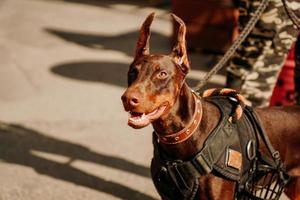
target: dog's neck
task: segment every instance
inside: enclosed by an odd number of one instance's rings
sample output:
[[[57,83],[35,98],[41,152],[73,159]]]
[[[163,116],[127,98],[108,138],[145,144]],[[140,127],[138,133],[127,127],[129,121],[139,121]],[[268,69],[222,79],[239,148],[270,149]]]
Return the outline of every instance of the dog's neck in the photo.
[[[164,116],[152,123],[153,127],[156,132],[157,133],[161,135],[167,135],[175,133],[180,131],[189,124],[189,123],[192,119],[193,115],[195,111],[195,101],[193,97],[193,94],[191,90],[186,83],[184,83],[181,89],[177,99],[175,103],[170,110],[168,114]]]
[[[202,109],[202,118],[199,126],[195,133],[191,137],[185,141],[174,145],[170,145],[161,143],[160,146],[167,152],[169,156],[180,159],[184,159],[196,154],[202,147],[204,142],[210,133],[216,126],[220,118],[220,113],[217,107],[210,103],[205,101],[201,100],[202,107],[199,109]],[[192,91],[185,82],[182,88],[179,96],[175,104],[171,109],[170,113],[164,118],[159,119],[152,124],[156,133],[162,135],[169,135],[177,132],[182,130],[192,119],[193,115],[195,111],[195,104]]]

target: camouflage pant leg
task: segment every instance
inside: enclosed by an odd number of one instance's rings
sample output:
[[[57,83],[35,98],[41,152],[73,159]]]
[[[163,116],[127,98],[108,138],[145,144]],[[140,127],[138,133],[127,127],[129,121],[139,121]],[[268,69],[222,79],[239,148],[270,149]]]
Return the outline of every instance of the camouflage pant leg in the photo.
[[[284,63],[287,54],[295,40],[298,32],[293,26],[293,24],[286,13],[281,0],[271,0],[268,6],[252,31],[234,55],[228,67],[227,82],[227,86],[236,89],[251,102],[253,106],[268,106],[270,97],[275,84],[279,72]],[[239,20],[240,30],[244,27],[259,5],[261,0],[240,0],[239,3],[240,15]],[[299,9],[300,4],[299,0],[294,0],[292,5],[289,6],[293,9]]]

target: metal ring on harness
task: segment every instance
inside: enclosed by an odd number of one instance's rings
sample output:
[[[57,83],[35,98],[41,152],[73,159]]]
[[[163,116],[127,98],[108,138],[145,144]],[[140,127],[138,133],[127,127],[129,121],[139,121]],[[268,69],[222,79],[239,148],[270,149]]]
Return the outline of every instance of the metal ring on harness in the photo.
[[[256,144],[255,140],[250,140],[247,145],[246,150],[247,156],[249,160],[253,160],[256,156]]]

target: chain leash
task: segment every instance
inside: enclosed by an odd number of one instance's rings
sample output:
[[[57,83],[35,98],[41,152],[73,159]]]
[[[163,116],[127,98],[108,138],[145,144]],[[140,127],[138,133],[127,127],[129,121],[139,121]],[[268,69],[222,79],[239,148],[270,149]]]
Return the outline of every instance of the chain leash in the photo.
[[[199,83],[196,87],[196,91],[199,92],[200,89],[205,85],[206,85],[210,78],[217,73],[220,69],[224,67],[224,66],[232,56],[240,45],[242,43],[252,30],[266,8],[269,3],[270,0],[262,0],[262,1],[257,9],[254,14],[246,25],[242,32],[220,60],[205,76],[205,77],[201,79]]]

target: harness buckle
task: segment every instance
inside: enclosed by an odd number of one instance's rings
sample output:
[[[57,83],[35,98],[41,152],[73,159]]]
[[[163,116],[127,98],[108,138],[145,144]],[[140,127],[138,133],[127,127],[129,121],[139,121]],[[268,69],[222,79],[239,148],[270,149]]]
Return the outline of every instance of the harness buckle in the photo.
[[[179,188],[184,188],[188,189],[189,187],[184,177],[184,176],[180,170],[180,166],[178,166],[182,164],[182,162],[180,161],[177,161],[173,162],[168,162],[167,165],[167,170],[169,173],[174,182],[177,186]]]
[[[208,174],[212,171],[212,165],[209,163],[208,162],[202,154],[200,154],[196,156],[192,161],[192,162],[194,166],[197,170],[198,171],[203,175]]]

